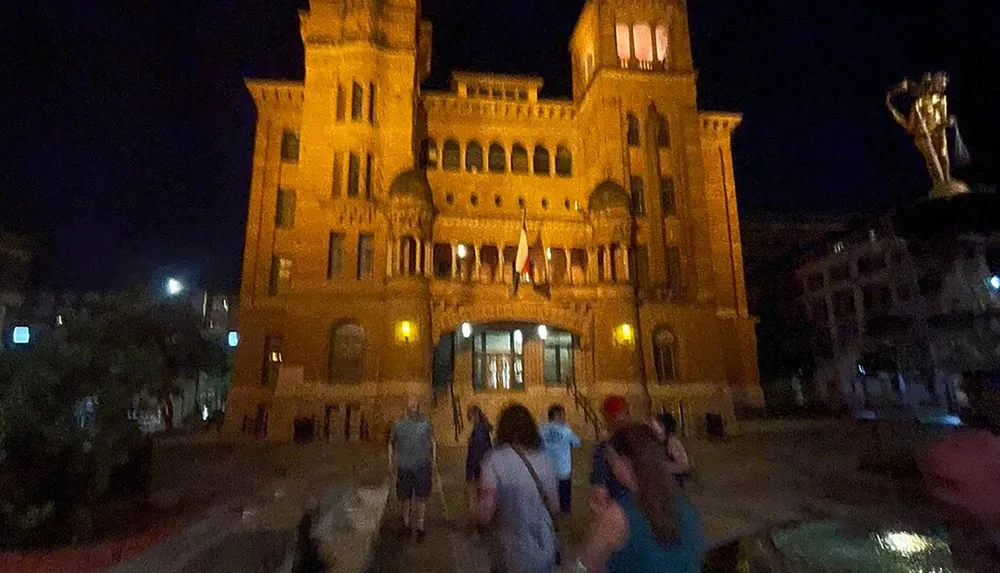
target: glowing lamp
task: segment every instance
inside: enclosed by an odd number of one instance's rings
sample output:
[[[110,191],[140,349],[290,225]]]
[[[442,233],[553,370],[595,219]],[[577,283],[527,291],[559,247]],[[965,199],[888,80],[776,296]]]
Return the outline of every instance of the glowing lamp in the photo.
[[[30,342],[30,328],[27,326],[14,326],[12,334],[12,340],[14,344],[26,344]]]
[[[166,285],[167,294],[171,296],[175,296],[181,293],[184,289],[184,285],[178,279],[174,278],[168,278]]]
[[[631,345],[634,340],[634,334],[632,326],[627,323],[623,323],[616,328],[615,333],[615,337],[618,344],[625,345]]]
[[[458,258],[464,259],[467,255],[467,249],[465,245],[463,244],[459,244],[456,249],[456,251]]]
[[[237,331],[229,331],[227,339],[228,345],[229,347],[234,348],[238,345],[239,341],[239,336]]]
[[[515,342],[516,343],[520,344],[523,340],[523,335],[522,330],[518,329],[513,332],[513,338]]]
[[[1000,275],[995,275],[990,277],[988,282],[990,286],[995,290],[1000,290]]]
[[[397,328],[397,337],[400,342],[409,342],[416,338],[415,337],[416,329],[414,323],[408,320],[403,320],[398,323]]]
[[[547,260],[551,260],[552,258],[552,251],[550,247],[549,246],[546,250],[545,255]]]
[[[461,333],[463,338],[467,338],[471,337],[472,331],[472,327],[470,323],[466,322],[461,324]]]
[[[548,331],[546,326],[544,325],[539,325],[537,329],[538,337],[542,340],[546,340],[548,335]]]

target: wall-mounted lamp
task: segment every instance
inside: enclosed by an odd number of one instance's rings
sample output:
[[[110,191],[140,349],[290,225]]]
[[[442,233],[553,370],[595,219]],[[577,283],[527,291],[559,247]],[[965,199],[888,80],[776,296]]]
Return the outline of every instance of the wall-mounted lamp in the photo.
[[[472,334],[472,327],[470,323],[466,322],[461,324],[461,333],[464,338],[470,338]]]
[[[416,339],[416,328],[413,322],[408,320],[403,320],[398,323],[397,328],[397,338],[402,342],[408,343]]]
[[[615,342],[620,345],[631,345],[634,341],[634,334],[632,326],[628,323],[624,323],[615,328]]]
[[[463,259],[467,256],[467,247],[463,244],[459,244],[456,249],[456,253],[458,257],[458,258]]]

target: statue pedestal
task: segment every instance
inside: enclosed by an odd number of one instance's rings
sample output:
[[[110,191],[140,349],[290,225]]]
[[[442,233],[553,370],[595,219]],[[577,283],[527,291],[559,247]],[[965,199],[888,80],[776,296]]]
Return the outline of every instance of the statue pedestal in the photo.
[[[935,185],[931,190],[929,195],[930,199],[949,198],[968,193],[970,192],[968,185],[961,181],[956,179],[951,180]]]

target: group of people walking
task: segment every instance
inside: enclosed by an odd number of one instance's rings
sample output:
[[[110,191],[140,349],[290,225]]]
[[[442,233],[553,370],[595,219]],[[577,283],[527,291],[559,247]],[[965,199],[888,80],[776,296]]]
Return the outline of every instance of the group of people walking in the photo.
[[[692,470],[688,457],[675,433],[676,423],[668,414],[641,421],[631,418],[626,399],[612,395],[601,406],[608,433],[595,449],[590,480],[591,526],[572,569],[577,572],[696,573],[700,568],[703,545],[699,515],[682,489]],[[469,407],[468,417],[471,424],[466,464],[470,519],[487,539],[494,573],[551,573],[561,562],[557,529],[572,507],[572,450],[582,444],[565,420],[565,409],[557,403],[548,409],[548,422],[539,427],[527,407],[514,402],[503,409],[494,429],[478,406]],[[436,451],[430,421],[419,412],[418,402],[412,398],[407,405],[407,415],[395,423],[390,434],[390,466],[397,474],[397,493],[401,502],[404,534],[423,539],[426,508]]]

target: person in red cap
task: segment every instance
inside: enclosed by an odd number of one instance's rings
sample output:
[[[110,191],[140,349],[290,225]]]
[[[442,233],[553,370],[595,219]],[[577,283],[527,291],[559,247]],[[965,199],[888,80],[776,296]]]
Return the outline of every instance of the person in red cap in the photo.
[[[590,476],[591,492],[590,501],[592,509],[602,507],[608,503],[622,499],[626,492],[625,488],[616,479],[609,464],[607,456],[608,442],[606,438],[599,443],[594,452],[592,470]],[[601,411],[605,422],[606,432],[608,436],[629,423],[629,406],[624,397],[617,395],[610,395],[603,401]]]

